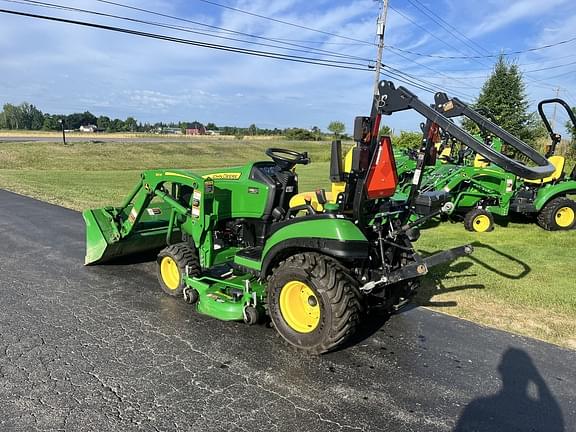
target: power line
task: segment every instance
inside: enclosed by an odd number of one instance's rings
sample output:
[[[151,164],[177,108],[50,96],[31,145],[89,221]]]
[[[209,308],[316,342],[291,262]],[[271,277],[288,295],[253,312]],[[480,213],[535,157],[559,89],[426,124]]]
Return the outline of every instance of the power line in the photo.
[[[374,45],[373,43],[354,38],[352,38],[334,33],[321,30],[286,21],[270,17],[247,11],[237,8],[226,5],[221,4],[213,1],[207,0],[197,0],[214,6],[223,8],[244,14],[271,21],[294,27],[322,34],[358,42],[369,45]]]
[[[449,79],[453,79],[457,81],[468,85],[469,88],[469,84],[459,80],[458,77],[453,77],[446,74],[425,64],[415,61],[399,53],[392,52],[392,54],[396,55],[418,65],[431,71],[437,74]],[[470,95],[466,95],[467,99],[472,97]]]
[[[310,54],[316,54],[321,53],[325,56],[332,57],[337,57],[363,61],[370,63],[374,61],[372,59],[353,56],[299,45],[294,45],[304,48],[304,50],[291,48],[286,48],[281,46],[248,41],[230,37],[213,35],[204,32],[191,29],[189,27],[175,26],[168,24],[148,21],[111,14],[70,7],[53,3],[44,2],[33,0],[1,0],[7,2],[59,9],[64,10],[90,14],[118,19],[166,28],[214,37],[245,43],[263,46],[283,49]],[[404,73],[404,79],[410,78],[407,82],[414,86],[419,86],[427,91],[433,92],[433,88],[438,88],[438,84],[421,80],[417,76],[411,75],[394,68],[389,68],[396,72],[395,78]],[[451,87],[446,87],[444,90],[450,93],[459,94],[466,98],[472,98],[472,96],[458,91]],[[425,65],[421,65],[431,70],[450,79],[451,77]],[[360,65],[357,62],[339,62],[342,64]],[[402,56],[410,61],[407,57]],[[433,87],[431,90],[429,86]]]
[[[109,0],[97,0],[98,2],[105,3],[136,10],[145,12],[151,14],[158,14],[161,16],[167,16],[173,19],[188,21],[182,18],[164,14],[149,10],[147,10],[126,5]],[[439,71],[430,68],[424,65],[421,65],[427,68],[446,77],[446,78],[451,79],[451,77]],[[238,12],[252,14],[251,12],[247,12],[236,8],[226,7],[227,8]],[[372,62],[374,61],[371,59],[362,58],[354,57],[349,57],[354,59],[367,61]],[[270,19],[274,21],[276,19],[262,15],[257,15],[264,19]],[[447,90],[451,93],[455,93],[451,88],[441,89],[439,90]],[[420,64],[406,57],[402,56],[404,58],[414,63]],[[277,42],[280,40],[278,39],[263,38]],[[326,53],[335,54],[331,51],[321,50]],[[319,30],[317,31],[321,33],[326,33],[320,30]],[[210,2],[210,4],[217,4],[214,2]],[[248,35],[254,37],[258,37],[260,36]],[[309,49],[314,49],[309,47],[305,47]],[[468,94],[466,97],[471,98]],[[318,29],[310,29],[315,31]],[[371,44],[376,46],[376,43]],[[222,29],[221,27],[214,27]],[[366,41],[361,41],[364,43]],[[205,0],[198,0],[203,1]],[[342,54],[339,55],[343,56]]]
[[[302,27],[302,26],[282,20],[280,20],[270,17],[259,14],[254,13],[233,7],[225,5],[220,4],[210,0],[198,0],[200,1],[209,4],[217,6],[237,12],[250,15],[255,16],[259,18],[281,23],[298,27]],[[342,36],[332,33],[326,32],[308,27],[303,27],[308,30],[325,34],[341,37]],[[409,75],[404,72],[402,72],[404,75],[416,80],[423,81],[418,78]],[[451,93],[455,93],[452,89],[448,89]],[[376,66],[377,67],[379,63],[377,63]],[[441,72],[435,71],[441,74]],[[466,97],[470,97],[468,94]],[[393,9],[390,5],[389,7]],[[357,40],[356,38],[352,40]],[[365,42],[364,40],[360,42]],[[428,84],[433,84],[432,82]]]
[[[339,68],[366,71],[371,69],[360,63],[345,62],[333,60],[301,56],[297,56],[267,51],[254,50],[238,47],[211,43],[169,36],[112,26],[88,22],[35,14],[4,9],[0,9],[0,13],[10,14],[63,23],[95,28],[155,39],[196,46],[201,47],[262,57],[272,58],[303,63],[314,64]]]
[[[386,46],[391,49],[399,51],[418,56],[425,57],[443,59],[455,59],[459,60],[468,59],[496,58],[502,56],[508,56],[538,51],[562,45],[570,43],[576,41],[576,36],[571,38],[554,43],[541,46],[520,50],[506,52],[502,52],[498,54],[491,54],[480,56],[454,56],[430,54],[426,54],[409,50],[404,49],[393,46]]]
[[[436,93],[439,90],[443,90],[435,83],[421,79],[422,78],[407,73],[386,65],[382,66],[390,73],[397,74],[401,74],[405,79],[416,80],[421,83],[428,87],[432,93]],[[468,99],[472,99],[472,96],[468,94],[449,88],[449,93],[454,95]]]
[[[26,17],[82,26],[132,35],[171,42],[237,53],[280,60],[331,67],[340,69],[369,71],[370,68],[358,66],[354,66],[350,64],[341,64],[346,62],[299,56],[295,56],[266,51],[252,50],[244,48],[203,42],[179,38],[158,34],[88,22],[35,14],[12,10],[0,9],[0,13],[9,14]],[[429,93],[435,93],[435,90],[406,79],[400,75],[392,72],[382,72],[382,75],[392,79],[395,79],[405,84],[414,86]]]
[[[322,53],[332,57],[337,57],[354,59],[369,62],[373,60],[327,50],[290,43],[280,42],[280,43],[287,45],[304,49],[297,49],[239,39],[226,36],[211,34],[204,31],[193,28],[143,20],[111,14],[83,9],[52,3],[30,0],[2,0],[2,1],[40,7],[52,8],[101,16],[160,27],[217,38],[238,42],[249,43],[255,45],[284,49],[292,51],[308,53],[314,51],[318,53]],[[264,40],[276,41],[275,39],[262,37],[245,33],[237,32],[243,35]]]
[[[445,20],[440,16],[423,4],[422,3],[418,3],[412,0],[408,0],[411,5],[430,18],[430,19],[443,28],[450,34],[456,37],[467,46],[479,54],[482,53],[471,45],[472,44],[476,46],[482,51],[488,54],[488,51],[476,42],[468,37],[460,31],[450,23]],[[468,41],[469,43],[465,42]]]
[[[440,42],[445,45],[454,50],[458,52],[463,52],[453,45],[449,43],[444,39],[440,37],[415,21],[407,15],[402,12],[394,7],[390,6],[390,8],[396,13],[423,31],[427,33]],[[390,48],[392,47],[388,46]]]
[[[557,65],[549,67],[542,68],[525,71],[525,73],[531,73],[555,69],[572,65],[576,64],[576,61],[572,62],[566,63],[565,64]]]
[[[359,57],[316,48],[293,44],[289,45],[300,47],[305,49],[290,48],[282,46],[245,40],[231,37],[210,34],[203,31],[199,31],[188,27],[178,26],[162,23],[143,20],[100,12],[43,2],[31,0],[0,0],[7,2],[64,10],[77,12],[112,18],[164,28],[217,38],[256,45],[268,47],[284,49],[289,51],[318,54],[322,54],[329,57],[334,57],[351,59],[368,62],[374,61],[372,59]]]

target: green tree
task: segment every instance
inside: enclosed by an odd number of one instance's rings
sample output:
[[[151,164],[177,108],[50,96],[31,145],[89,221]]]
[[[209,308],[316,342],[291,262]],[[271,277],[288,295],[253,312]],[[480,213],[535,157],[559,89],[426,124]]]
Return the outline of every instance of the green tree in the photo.
[[[42,128],[44,130],[60,130],[61,126],[58,122],[58,118],[61,118],[62,116],[47,114],[45,114],[44,117]]]
[[[379,132],[379,136],[391,136],[393,135],[393,131],[392,130],[389,126],[385,125],[382,125]]]
[[[422,132],[413,132],[401,131],[400,136],[396,138],[393,142],[395,147],[402,148],[407,148],[418,149],[422,142]]]
[[[314,139],[315,141],[319,141],[322,140],[322,133],[319,127],[317,126],[313,126],[311,129],[311,131],[314,135]]]
[[[124,121],[123,121],[120,119],[113,119],[110,124],[110,128],[109,128],[111,132],[121,132],[125,130],[125,128]]]
[[[306,129],[300,128],[289,128],[285,130],[285,137],[290,140],[308,140],[310,141],[315,139],[314,133],[313,132]]]
[[[98,117],[96,124],[99,129],[107,131],[111,128],[110,127],[111,121],[109,117],[105,116],[102,116]]]
[[[42,128],[44,120],[44,114],[33,105],[27,102],[23,102],[16,108],[19,110],[20,122],[19,128],[29,130],[38,130]]]
[[[218,131],[218,128],[214,123],[210,122],[208,122],[206,126],[206,130]]]
[[[345,132],[345,126],[343,122],[339,121],[331,121],[329,125],[328,126],[328,130],[334,134],[336,138],[337,137]]]
[[[248,133],[250,136],[254,136],[258,134],[258,129],[256,125],[255,124],[251,124],[248,128]]]
[[[128,117],[125,121],[124,123],[124,127],[125,131],[133,132],[137,130],[138,124],[136,120],[132,117]]]
[[[474,106],[488,108],[493,115],[496,123],[507,131],[525,141],[530,142],[536,137],[535,116],[528,112],[529,105],[521,72],[516,64],[509,62],[501,55],[495,65],[491,75],[484,84]],[[472,122],[466,119],[462,125],[470,132],[477,133],[479,128]]]
[[[20,109],[16,106],[7,102],[3,107],[3,120],[4,124],[3,127],[9,129],[21,129],[22,121],[22,114]]]

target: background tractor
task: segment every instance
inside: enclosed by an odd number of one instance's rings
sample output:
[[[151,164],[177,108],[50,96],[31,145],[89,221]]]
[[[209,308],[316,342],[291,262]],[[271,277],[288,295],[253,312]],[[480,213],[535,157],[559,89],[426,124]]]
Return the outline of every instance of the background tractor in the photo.
[[[298,193],[297,165],[310,163],[308,154],[282,149],[267,149],[270,160],[250,163],[244,166],[224,169],[202,176],[180,169],[149,170],[142,173],[140,181],[121,206],[87,210],[83,214],[87,229],[86,264],[95,264],[120,256],[163,248],[157,258],[158,279],[164,292],[193,304],[198,312],[223,320],[236,320],[254,324],[267,314],[279,335],[292,346],[311,354],[318,354],[334,349],[349,340],[359,326],[368,295],[374,296],[389,310],[402,306],[415,294],[418,278],[426,274],[429,268],[473,252],[470,246],[461,246],[423,258],[415,252],[412,243],[419,236],[418,225],[444,209],[429,209],[428,216],[411,221],[414,196],[401,203],[390,200],[398,185],[390,138],[377,136],[381,115],[415,107],[434,120],[427,123],[429,129],[451,121],[425,105],[406,89],[395,89],[391,82],[381,82],[369,117],[358,117],[355,122],[355,143],[348,172],[344,171],[339,142],[333,143],[332,177],[344,185],[333,203],[324,202],[320,212],[307,202],[294,207],[289,206],[290,199]],[[553,169],[545,159],[535,159],[536,168],[517,163],[532,179],[547,177]],[[429,137],[424,140],[418,166],[423,169],[425,151],[433,144]],[[489,148],[480,143],[475,150],[491,158]],[[453,132],[474,141],[466,132],[453,125]],[[419,186],[421,176],[415,174],[414,185]],[[405,105],[388,104],[401,99]]]
[[[428,167],[419,192],[442,191],[449,192],[455,208],[452,216],[460,217],[464,222],[465,228],[471,231],[483,232],[492,230],[494,225],[493,214],[505,217],[514,212],[530,216],[535,215],[538,223],[542,228],[549,230],[570,230],[576,225],[576,202],[568,197],[576,193],[576,173],[574,168],[570,174],[564,172],[566,158],[555,154],[556,147],[561,140],[561,135],[553,131],[543,109],[546,104],[560,104],[567,112],[573,124],[576,125],[576,119],[569,107],[563,100],[555,98],[541,101],[538,106],[538,110],[550,136],[551,141],[547,148],[545,156],[554,169],[550,176],[540,179],[529,179],[519,175],[510,164],[505,161],[496,162],[488,160],[478,153],[471,159],[469,150],[459,151],[457,156],[447,153],[441,163]],[[479,139],[490,145],[495,152],[502,152],[504,142],[498,137],[490,134],[486,126],[493,123],[457,99],[449,100],[445,94],[437,93],[435,107],[447,117],[465,116],[477,123],[483,133]],[[414,160],[403,163],[404,186],[400,186],[399,193],[405,195],[411,187],[408,179],[415,164]],[[449,141],[454,141],[448,132]]]

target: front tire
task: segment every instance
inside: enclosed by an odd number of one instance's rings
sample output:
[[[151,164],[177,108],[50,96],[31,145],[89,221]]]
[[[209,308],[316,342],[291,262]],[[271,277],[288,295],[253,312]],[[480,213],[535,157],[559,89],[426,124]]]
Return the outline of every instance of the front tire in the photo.
[[[355,332],[359,324],[362,309],[358,283],[335,259],[316,253],[301,253],[287,258],[274,271],[268,282],[268,312],[274,326],[281,337],[292,346],[309,354],[318,355],[334,349],[348,340]]]
[[[537,217],[538,224],[543,228],[550,231],[563,230],[571,230],[576,224],[576,202],[566,197],[556,197],[548,202],[540,211]]]
[[[482,208],[475,208],[466,213],[464,220],[464,225],[466,230],[474,232],[488,232],[494,230],[494,220],[492,214],[486,210]]]
[[[164,292],[172,296],[183,296],[183,292],[185,285],[183,281],[183,277],[186,272],[187,265],[190,277],[201,273],[200,264],[196,249],[187,243],[179,243],[165,248],[158,254],[157,263],[157,276],[161,287]]]

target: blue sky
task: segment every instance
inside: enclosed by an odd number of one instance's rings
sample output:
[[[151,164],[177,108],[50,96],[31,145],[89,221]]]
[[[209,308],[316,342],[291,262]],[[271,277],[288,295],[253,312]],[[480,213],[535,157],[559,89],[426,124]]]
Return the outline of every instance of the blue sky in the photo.
[[[124,118],[130,115],[141,121],[210,121],[220,125],[246,126],[252,123],[262,127],[318,126],[325,130],[330,120],[343,120],[350,130],[354,116],[369,113],[374,73],[338,69],[253,57],[33,19],[0,14],[0,103],[29,101],[45,112],[66,113],[89,110],[95,114]],[[406,0],[391,0],[385,37],[387,45],[418,53],[445,56],[463,56],[524,50],[576,37],[576,3],[572,0],[484,0],[439,0],[419,1],[475,42],[474,50],[438,26]],[[314,32],[240,13],[196,0],[117,0],[122,3],[252,35],[283,40],[341,54],[371,59],[376,55],[375,46]],[[374,42],[378,3],[372,0],[327,1],[293,0],[213,0],[219,3],[282,20],[363,41]],[[477,95],[481,85],[490,72],[494,59],[443,59],[418,56],[386,48],[383,63],[434,84],[434,88],[470,101]],[[530,71],[576,62],[576,41],[553,48],[531,52],[513,57],[525,73],[528,95],[532,103],[554,95],[556,86],[571,105],[576,105],[576,64],[540,71]],[[23,5],[0,0],[0,8],[102,23],[185,38],[299,55],[307,54],[234,42],[211,37],[82,14]],[[197,28],[201,26],[122,8],[94,0],[45,0],[53,3],[140,19]],[[417,130],[420,119],[413,114],[404,113],[385,119],[396,130]],[[425,100],[432,101],[432,94],[410,87]]]

